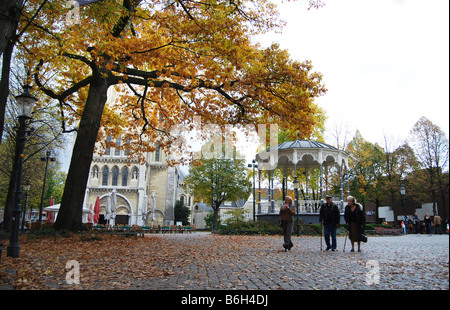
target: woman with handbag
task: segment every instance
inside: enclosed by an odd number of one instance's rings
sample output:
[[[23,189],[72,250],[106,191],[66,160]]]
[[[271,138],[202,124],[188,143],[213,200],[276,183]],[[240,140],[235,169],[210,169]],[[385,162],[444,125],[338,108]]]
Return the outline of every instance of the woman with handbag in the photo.
[[[282,227],[284,238],[284,242],[283,246],[285,250],[286,251],[290,250],[293,246],[293,244],[291,240],[292,231],[293,227],[293,215],[295,215],[295,207],[294,207],[292,202],[292,198],[288,196],[287,195],[285,199],[285,203],[280,209],[280,226]]]
[[[356,199],[352,196],[348,196],[347,200],[348,204],[346,205],[344,214],[344,218],[346,222],[349,233],[348,234],[351,241],[352,247],[351,252],[354,252],[354,243],[357,242],[358,248],[358,252],[361,252],[360,245],[361,241],[366,242],[367,240],[364,235],[365,218],[365,214],[362,205],[356,202]]]

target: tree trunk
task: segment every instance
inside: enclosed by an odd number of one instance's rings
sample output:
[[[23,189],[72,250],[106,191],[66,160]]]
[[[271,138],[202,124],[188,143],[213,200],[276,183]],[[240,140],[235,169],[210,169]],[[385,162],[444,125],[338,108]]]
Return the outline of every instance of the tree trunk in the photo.
[[[217,201],[214,206],[214,202],[213,204],[213,209],[214,213],[213,224],[212,231],[215,231],[217,228],[218,218],[220,206],[222,202],[223,201]]]
[[[10,227],[12,212],[13,207],[14,209],[15,195],[15,191],[18,177],[17,173],[19,162],[19,155],[20,157],[19,151],[17,147],[17,140],[15,143],[15,155],[13,160],[13,164],[10,178],[9,183],[6,202],[4,210],[3,225],[3,230],[10,231]]]
[[[16,31],[22,9],[23,8],[24,0],[2,0],[0,3],[0,11],[2,15],[0,19],[0,56],[2,55],[5,49],[7,44],[10,40],[16,33]]]
[[[7,100],[9,93],[9,76],[11,57],[16,41],[16,32],[24,1],[22,0],[2,0],[0,3],[0,12],[5,15],[0,20],[0,58],[3,54],[2,73],[0,88],[0,144],[1,144],[3,132],[5,112]]]
[[[90,170],[90,166],[92,159],[97,136],[101,123],[101,119],[107,98],[107,90],[110,85],[107,78],[98,76],[92,80],[90,86],[88,96],[80,123],[76,140],[74,146],[61,204],[57,219],[53,226],[54,230],[80,231],[82,225],[82,210],[86,187]]]
[[[7,42],[6,46],[4,50],[2,62],[2,68],[0,84],[0,145],[2,140],[5,118],[6,107],[9,94],[9,82],[10,72],[11,60],[14,47],[14,42]]]

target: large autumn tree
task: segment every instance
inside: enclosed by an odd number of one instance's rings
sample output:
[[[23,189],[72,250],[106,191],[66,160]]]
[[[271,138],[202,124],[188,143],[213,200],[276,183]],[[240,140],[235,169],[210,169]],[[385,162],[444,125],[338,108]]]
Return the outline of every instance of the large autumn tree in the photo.
[[[91,162],[96,141],[103,141],[106,134],[117,138],[121,135],[122,148],[127,148],[131,157],[154,149],[156,145],[166,149],[175,138],[169,133],[176,124],[191,130],[194,116],[201,116],[204,123],[219,124],[236,124],[279,123],[281,128],[301,130],[306,136],[312,132],[320,113],[313,99],[325,93],[320,74],[312,71],[312,63],[291,60],[288,53],[275,44],[264,50],[251,41],[253,36],[282,26],[273,4],[267,0],[170,0],[143,1],[139,0],[105,0],[79,8],[80,23],[69,25],[66,20],[67,10],[61,1],[49,1],[21,41],[21,55],[37,65],[34,69],[34,79],[39,89],[58,103],[64,131],[76,130],[77,134],[59,214],[54,229],[78,230],[81,226],[81,211]],[[39,4],[39,0],[30,0],[24,11],[22,23],[26,23]],[[113,86],[119,96],[107,103],[107,92]]]

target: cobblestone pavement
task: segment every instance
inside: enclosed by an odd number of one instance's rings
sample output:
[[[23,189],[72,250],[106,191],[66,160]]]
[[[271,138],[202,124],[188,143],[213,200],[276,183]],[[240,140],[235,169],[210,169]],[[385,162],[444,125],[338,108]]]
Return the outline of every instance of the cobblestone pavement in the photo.
[[[320,237],[293,237],[294,246],[291,251],[285,252],[282,246],[283,236],[224,236],[207,233],[194,233],[192,234],[176,234],[146,235],[144,239],[135,240],[131,239],[118,242],[124,249],[115,247],[113,252],[103,251],[104,256],[89,257],[95,255],[70,252],[81,250],[68,243],[68,247],[61,247],[60,241],[55,243],[48,241],[43,246],[55,256],[51,263],[55,268],[50,270],[40,269],[40,265],[47,265],[40,261],[36,247],[39,243],[24,244],[22,260],[35,267],[36,277],[41,281],[39,289],[82,289],[95,290],[99,289],[168,290],[346,290],[358,289],[369,290],[449,290],[449,235],[416,235],[376,237],[369,237],[368,243],[362,245],[362,252],[350,252],[351,246],[348,239],[343,253],[344,237],[338,237],[338,252],[320,251]],[[68,285],[64,267],[69,259],[80,260],[80,285]],[[4,274],[17,274],[17,270],[5,270]],[[0,288],[8,290],[13,289],[11,284]],[[95,244],[91,243],[82,246]]]
[[[219,236],[198,233],[185,235],[161,235],[161,239],[194,252],[199,248],[206,249],[208,255],[217,258],[215,263],[207,264],[196,255],[186,255],[180,265],[172,265],[164,275],[150,281],[136,281],[130,285],[129,289],[188,289],[192,290],[219,289],[281,289],[292,290],[302,289],[314,290],[331,289],[342,290],[353,289],[376,290],[398,290],[449,289],[449,235],[410,235],[393,237],[369,237],[369,241],[361,246],[362,252],[350,252],[350,243],[348,239],[343,253],[344,237],[338,237],[338,252],[320,251],[320,237],[293,237],[294,248],[288,252],[283,252],[281,236]],[[220,242],[227,244],[226,248],[215,246]],[[160,268],[168,268],[162,262]]]

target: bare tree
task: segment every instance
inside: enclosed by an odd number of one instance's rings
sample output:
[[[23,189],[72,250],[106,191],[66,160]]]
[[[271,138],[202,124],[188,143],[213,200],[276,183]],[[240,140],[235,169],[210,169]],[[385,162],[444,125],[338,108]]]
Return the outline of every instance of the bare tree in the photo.
[[[447,206],[445,193],[448,189],[449,184],[444,179],[444,174],[443,172],[448,170],[449,142],[443,130],[425,117],[421,117],[412,129],[410,135],[411,144],[422,167],[427,175],[428,189],[430,193],[430,198],[432,199],[434,212],[437,213],[436,203],[439,195],[444,206]],[[446,207],[443,208],[444,214],[444,218],[448,216],[448,211]]]

